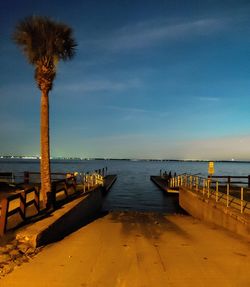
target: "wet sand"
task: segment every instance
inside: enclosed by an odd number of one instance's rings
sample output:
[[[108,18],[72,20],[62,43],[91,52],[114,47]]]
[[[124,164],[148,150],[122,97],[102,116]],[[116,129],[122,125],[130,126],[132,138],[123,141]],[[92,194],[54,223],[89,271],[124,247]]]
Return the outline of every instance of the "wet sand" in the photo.
[[[187,215],[164,215],[157,213],[119,212],[112,212],[101,217],[60,241],[47,246],[28,263],[24,263],[7,276],[0,280],[0,287],[31,286],[86,286],[90,287],[94,286],[111,287],[155,286],[159,287],[164,286],[224,286],[250,286],[250,253],[249,243],[235,235],[225,230],[205,224]]]

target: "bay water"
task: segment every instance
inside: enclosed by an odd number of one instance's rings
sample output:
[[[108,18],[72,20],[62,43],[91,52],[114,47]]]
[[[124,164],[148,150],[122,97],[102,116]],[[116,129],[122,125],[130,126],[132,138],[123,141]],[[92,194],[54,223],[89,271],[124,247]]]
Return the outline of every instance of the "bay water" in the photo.
[[[117,174],[118,178],[111,190],[105,198],[103,207],[107,210],[125,210],[148,211],[153,211],[169,213],[179,212],[178,199],[176,196],[167,195],[156,187],[150,180],[150,175],[160,175],[160,170],[179,174],[183,173],[198,174],[203,176],[207,176],[208,162],[156,161],[108,160],[52,160],[51,164],[52,172],[86,172],[107,167],[108,174]],[[0,172],[6,172],[21,173],[25,171],[35,172],[39,172],[39,160],[34,160],[0,159]],[[231,175],[246,176],[250,174],[250,162],[215,162],[215,175]]]

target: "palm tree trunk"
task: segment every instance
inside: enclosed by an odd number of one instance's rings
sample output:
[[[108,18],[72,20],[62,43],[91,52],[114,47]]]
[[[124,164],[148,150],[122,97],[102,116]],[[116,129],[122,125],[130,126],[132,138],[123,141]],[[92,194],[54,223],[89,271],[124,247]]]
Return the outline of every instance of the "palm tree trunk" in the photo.
[[[41,192],[43,196],[43,200],[45,207],[47,204],[47,193],[52,191],[51,190],[51,184],[50,163],[50,150],[49,129],[49,92],[45,90],[42,90],[41,99],[41,108],[40,123],[41,127],[40,134],[40,142],[41,158],[40,162],[41,182]]]

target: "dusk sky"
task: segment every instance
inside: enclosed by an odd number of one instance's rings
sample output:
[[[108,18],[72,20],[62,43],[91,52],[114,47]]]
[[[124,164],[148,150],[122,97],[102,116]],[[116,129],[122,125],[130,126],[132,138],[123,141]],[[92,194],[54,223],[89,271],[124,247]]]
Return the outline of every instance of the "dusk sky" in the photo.
[[[74,31],[74,36],[78,44],[76,55],[72,61],[60,63],[50,96],[51,156],[175,159],[203,159],[250,160],[250,0],[207,1],[113,0],[85,0],[81,1],[47,0],[39,1],[29,0],[1,1],[0,8],[0,63],[1,67],[0,88],[1,101],[0,108],[0,155],[39,155],[40,147],[40,92],[34,80],[34,67],[29,64],[19,48],[11,40],[16,24],[26,16],[35,15],[48,16],[55,20],[68,24]]]

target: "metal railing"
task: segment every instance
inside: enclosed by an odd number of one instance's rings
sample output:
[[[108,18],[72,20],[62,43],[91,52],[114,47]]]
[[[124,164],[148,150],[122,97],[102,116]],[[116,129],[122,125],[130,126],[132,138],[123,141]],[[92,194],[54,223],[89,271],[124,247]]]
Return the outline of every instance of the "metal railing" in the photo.
[[[29,184],[33,184],[40,183],[40,172],[26,171],[22,172],[0,172],[0,182],[4,182],[12,184],[23,184],[21,183]],[[65,179],[65,176],[69,173],[57,172],[51,172],[51,182],[60,180]],[[104,168],[95,170],[91,172],[86,172],[85,174],[95,173],[104,176],[107,174],[107,167]]]
[[[33,186],[25,184],[25,188],[19,191],[15,194],[10,195],[3,198],[0,203],[0,236],[4,235],[6,231],[19,226],[28,220],[44,212],[50,211],[55,209],[79,195],[82,194],[88,193],[104,185],[104,178],[103,174],[100,174],[95,171],[90,173],[77,173],[79,172],[71,173],[57,173],[56,175],[64,176],[64,179],[54,180],[52,182],[52,188],[51,192],[47,193],[48,199],[48,203],[46,207],[44,205],[42,195],[40,191],[40,184],[33,184]],[[36,175],[39,173],[31,173]]]
[[[214,176],[209,176],[209,178],[215,181],[217,181],[221,184],[228,184],[232,185],[243,186],[250,188],[250,175],[244,176],[233,176],[229,175],[225,176],[219,175],[212,175]]]
[[[0,172],[0,181],[3,182],[8,182],[6,183],[10,182],[14,182],[14,174],[11,172]]]
[[[84,193],[90,191],[98,186],[103,186],[104,184],[104,175],[97,173],[99,172],[93,171],[95,172],[87,173],[81,173],[77,172],[70,174],[72,173],[69,173],[65,176],[69,178],[74,178],[75,182],[75,184],[78,184],[79,190],[80,188],[83,192]]]
[[[190,175],[180,175],[169,179],[169,186],[172,188],[183,187],[202,196],[204,198],[210,199],[223,204],[228,208],[230,207],[238,210],[242,213],[250,213],[250,205],[249,201],[250,193],[250,188],[245,188],[241,186],[236,186],[228,183],[224,184],[220,184],[219,181],[213,180],[213,178],[206,178],[198,176]]]

